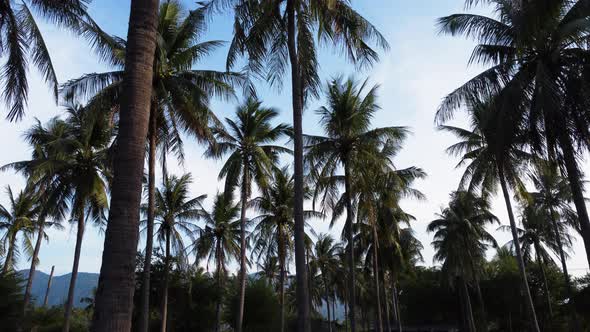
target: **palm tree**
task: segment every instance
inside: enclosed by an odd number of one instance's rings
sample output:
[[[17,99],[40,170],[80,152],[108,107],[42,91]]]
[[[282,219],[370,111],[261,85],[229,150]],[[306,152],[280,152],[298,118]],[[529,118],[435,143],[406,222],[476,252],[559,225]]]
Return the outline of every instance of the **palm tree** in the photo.
[[[486,199],[475,196],[469,192],[459,191],[451,194],[451,201],[448,208],[446,208],[438,215],[438,219],[431,222],[427,228],[427,232],[435,232],[432,244],[436,252],[434,257],[435,261],[443,262],[443,269],[449,278],[451,285],[456,280],[460,283],[458,286],[463,299],[464,318],[466,322],[466,329],[470,331],[476,331],[475,323],[466,282],[471,280],[477,283],[481,262],[485,260],[486,251],[491,245],[497,247],[497,243],[491,234],[484,229],[487,224],[498,222],[497,218],[490,212],[490,204]]]
[[[261,196],[253,199],[249,204],[261,213],[250,221],[256,225],[253,231],[253,255],[258,255],[259,260],[264,254],[267,258],[276,255],[278,259],[279,275],[279,297],[281,305],[281,315],[280,320],[281,332],[285,331],[285,285],[289,258],[293,250],[294,224],[293,208],[294,192],[294,180],[287,167],[273,169],[271,184],[264,189]],[[304,215],[306,219],[324,217],[321,213],[305,210]]]
[[[353,244],[353,221],[354,217],[353,200],[354,190],[351,178],[353,170],[353,160],[363,161],[365,167],[377,167],[390,162],[387,157],[394,151],[407,134],[406,127],[387,127],[371,129],[371,120],[375,113],[380,108],[376,101],[377,85],[365,92],[368,81],[359,84],[351,79],[344,82],[338,78],[328,83],[327,96],[328,106],[320,108],[317,112],[321,118],[320,122],[327,136],[305,136],[306,144],[305,148],[307,162],[311,171],[312,178],[316,183],[314,202],[321,196],[321,204],[326,208],[334,210],[333,223],[339,214],[346,210],[346,221],[344,229],[347,233],[346,237],[348,242],[349,309],[352,329],[355,330],[355,301],[354,290],[355,284]],[[338,185],[344,182],[344,193],[341,200],[337,198]],[[344,176],[336,175],[341,166],[344,172]]]
[[[5,254],[5,258],[2,270],[2,276],[5,276],[9,271],[14,270],[15,263],[19,256],[20,250],[17,240],[20,234],[22,234],[22,243],[27,253],[32,253],[32,247],[31,238],[35,231],[35,226],[40,208],[34,192],[28,188],[24,191],[21,191],[15,196],[10,186],[6,186],[6,191],[9,200],[10,206],[6,207],[0,204],[0,230],[4,231],[1,241],[0,248]]]
[[[98,332],[107,332],[115,330],[130,330],[133,313],[133,293],[135,282],[135,264],[137,244],[139,235],[139,209],[141,201],[142,173],[145,157],[145,142],[148,128],[154,58],[157,35],[157,26],[158,0],[132,0],[125,56],[125,68],[122,88],[126,97],[121,101],[117,152],[114,159],[114,176],[112,185],[111,208],[105,234],[105,239],[99,283],[95,300],[95,308],[91,330]]]
[[[226,121],[229,131],[217,126],[214,130],[216,142],[207,152],[209,156],[217,158],[230,154],[219,174],[220,179],[225,178],[225,190],[226,194],[232,193],[236,187],[240,187],[241,215],[241,249],[240,260],[239,305],[237,321],[238,330],[241,330],[243,318],[244,301],[247,272],[246,268],[246,212],[253,182],[261,189],[267,188],[271,174],[272,168],[276,163],[280,152],[290,152],[285,148],[274,144],[277,140],[290,133],[290,129],[286,124],[272,125],[271,121],[277,117],[278,113],[275,109],[262,107],[262,102],[250,97],[244,104],[238,107],[235,121],[226,117]]]
[[[240,210],[240,206],[232,202],[231,196],[224,193],[220,193],[215,197],[214,204],[211,212],[204,212],[201,219],[205,220],[206,224],[205,228],[199,232],[199,237],[194,244],[194,248],[197,258],[197,262],[201,259],[206,259],[208,268],[210,262],[214,262],[216,266],[217,285],[219,293],[217,300],[216,315],[216,332],[221,332],[222,307],[224,288],[223,281],[226,277],[226,265],[232,261],[238,261],[240,257],[240,220],[238,217]]]
[[[339,264],[338,259],[339,244],[329,235],[325,234],[319,234],[314,246],[314,257],[311,263],[320,273],[323,287],[324,287],[324,299],[326,302],[328,317],[329,331],[332,331],[332,324],[330,312],[330,298],[334,291],[332,287],[333,283],[337,276],[338,264]]]
[[[583,195],[582,175],[577,159],[578,155],[577,144],[587,150],[589,140],[587,104],[590,96],[586,82],[588,65],[586,60],[589,54],[586,41],[590,35],[586,26],[590,11],[585,1],[510,1],[494,0],[490,2],[498,16],[493,17],[471,14],[456,14],[438,19],[441,32],[453,35],[463,35],[475,38],[479,44],[474,49],[470,60],[489,67],[448,95],[440,106],[437,117],[441,122],[452,117],[453,111],[459,108],[473,96],[489,95],[504,91],[512,99],[507,104],[518,105],[527,104],[525,108],[513,109],[512,120],[528,127],[531,145],[535,152],[564,166],[577,212],[588,259],[590,264],[590,221]],[[470,5],[480,1],[469,1]]]
[[[201,204],[207,195],[203,195],[192,198],[189,197],[189,187],[192,182],[191,174],[185,174],[180,177],[172,176],[164,179],[163,188],[156,190],[155,203],[155,216],[156,236],[165,253],[165,264],[163,292],[161,306],[161,331],[165,332],[167,328],[168,294],[169,275],[172,255],[176,255],[181,263],[186,261],[185,252],[186,247],[182,235],[190,237],[192,242],[194,242],[195,231],[200,228],[192,222],[198,219],[205,214]],[[149,208],[144,205],[143,210],[145,211]]]
[[[235,14],[234,27],[234,34],[227,60],[228,69],[236,65],[240,56],[248,56],[246,70],[256,75],[260,75],[273,85],[281,85],[290,64],[294,135],[295,219],[296,228],[295,252],[297,283],[298,325],[300,331],[311,331],[307,270],[305,262],[304,191],[304,163],[302,115],[306,102],[312,97],[318,97],[320,82],[318,71],[319,65],[317,54],[318,43],[327,42],[341,50],[348,60],[360,66],[373,64],[378,58],[377,52],[368,45],[373,40],[379,48],[387,49],[388,45],[385,39],[374,26],[352,8],[347,1],[274,0],[261,2],[241,0],[209,0],[206,7],[212,10],[233,9]]]
[[[44,80],[50,87],[57,103],[58,95],[58,85],[56,73],[46,44],[37,23],[34,12],[45,19],[60,26],[76,31],[81,31],[81,21],[87,18],[86,9],[87,0],[65,0],[61,1],[45,0],[21,0],[19,1],[4,1],[0,6],[0,37],[3,41],[3,46],[0,50],[0,56],[7,59],[6,63],[2,66],[0,78],[3,85],[3,97],[9,110],[6,118],[11,121],[20,120],[24,115],[27,104],[29,89],[27,75],[27,68],[30,62],[38,69]]]
[[[523,149],[527,133],[513,117],[517,113],[513,110],[523,105],[509,103],[509,99],[504,93],[492,99],[487,101],[470,100],[468,107],[470,116],[472,131],[450,126],[440,126],[439,129],[452,133],[462,140],[447,149],[448,154],[461,156],[461,160],[457,167],[467,164],[459,186],[461,189],[467,187],[469,191],[482,190],[483,196],[487,196],[495,191],[499,181],[508,213],[513,241],[517,242],[518,238],[516,223],[512,208],[508,186],[509,184],[514,188],[523,188],[518,175],[524,162],[531,158]],[[525,300],[531,324],[534,330],[540,332],[528,283],[526,270],[520,246],[515,246]]]

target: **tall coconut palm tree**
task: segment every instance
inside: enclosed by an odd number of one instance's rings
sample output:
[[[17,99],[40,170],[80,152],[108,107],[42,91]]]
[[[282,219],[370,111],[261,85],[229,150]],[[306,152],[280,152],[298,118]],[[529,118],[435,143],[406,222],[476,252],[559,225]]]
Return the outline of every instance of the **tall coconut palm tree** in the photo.
[[[226,277],[226,265],[233,261],[238,261],[240,257],[240,233],[241,233],[239,216],[240,208],[239,204],[234,204],[230,194],[221,193],[216,196],[214,202],[213,207],[211,212],[204,212],[200,218],[206,222],[205,226],[199,233],[199,237],[194,244],[197,260],[206,259],[208,268],[210,262],[215,263],[216,269],[217,285],[219,294],[217,299],[216,310],[216,332],[221,332],[222,307],[224,288],[223,282]]]
[[[497,247],[497,243],[491,234],[487,232],[485,228],[487,224],[498,222],[497,218],[490,212],[490,204],[486,199],[475,196],[469,192],[459,191],[451,194],[451,203],[438,216],[438,218],[430,223],[427,228],[427,232],[434,232],[434,240],[432,244],[436,252],[434,257],[435,261],[443,262],[443,269],[449,278],[450,283],[454,284],[455,280],[459,282],[459,289],[463,299],[463,311],[466,324],[465,326],[468,331],[477,331],[467,286],[468,281],[477,282],[481,263],[485,258],[486,250],[491,246]]]
[[[314,252],[313,259],[311,263],[315,269],[319,270],[324,290],[324,299],[326,302],[328,317],[329,331],[332,331],[331,313],[330,306],[330,299],[335,290],[332,287],[334,281],[337,277],[339,244],[329,235],[325,234],[319,234],[314,246]]]
[[[347,1],[274,0],[261,2],[241,0],[209,0],[206,6],[212,10],[232,9],[235,14],[234,27],[234,34],[227,60],[227,68],[233,68],[240,56],[247,56],[246,70],[256,75],[262,76],[273,85],[281,86],[283,78],[290,66],[294,135],[295,218],[297,231],[295,239],[297,283],[298,322],[300,331],[310,331],[310,316],[307,270],[305,263],[304,196],[304,150],[302,116],[306,102],[312,97],[317,97],[320,85],[317,49],[322,42],[328,42],[343,53],[349,61],[360,66],[373,64],[378,58],[378,53],[368,44],[374,41],[378,48],[387,49],[388,45],[385,39],[374,26],[352,8]]]
[[[281,305],[281,315],[280,320],[281,332],[285,332],[285,285],[289,258],[292,254],[294,246],[292,239],[294,238],[294,220],[293,211],[294,189],[294,180],[287,167],[273,169],[270,185],[262,191],[262,195],[253,199],[250,203],[260,214],[250,221],[256,225],[253,231],[253,255],[258,255],[259,260],[262,256],[271,257],[275,254],[278,258],[279,276],[279,298]],[[318,212],[305,210],[303,215],[307,218],[323,218],[322,214]]]
[[[508,186],[519,189],[524,187],[521,182],[518,175],[524,174],[523,165],[531,157],[523,148],[526,141],[527,131],[523,129],[518,121],[514,121],[513,117],[519,112],[513,110],[524,106],[511,103],[510,93],[506,92],[486,101],[476,100],[470,100],[468,106],[472,131],[450,126],[439,126],[440,129],[454,134],[461,140],[447,149],[448,154],[461,156],[461,160],[457,167],[466,166],[459,188],[467,188],[471,192],[481,190],[484,197],[496,191],[499,182],[507,209],[513,241],[518,242],[517,226],[512,207]],[[539,332],[538,324],[534,307],[530,293],[524,261],[520,246],[515,246],[525,303],[533,330]]]
[[[353,200],[354,190],[352,182],[353,160],[363,161],[366,167],[378,167],[390,162],[387,157],[396,150],[400,143],[407,134],[407,129],[403,127],[387,127],[371,129],[371,119],[380,108],[376,101],[378,87],[374,86],[365,91],[369,82],[358,83],[351,79],[344,81],[336,79],[329,82],[327,90],[327,100],[328,106],[321,107],[317,112],[320,117],[320,122],[327,136],[305,136],[306,144],[306,158],[312,177],[316,183],[315,188],[314,202],[319,199],[323,207],[334,210],[333,223],[341,212],[346,211],[346,221],[344,229],[347,233],[346,237],[348,242],[349,290],[349,309],[352,329],[355,330],[354,314],[355,299],[354,292],[355,282],[353,245],[353,221],[354,217]],[[337,198],[338,186],[344,181],[344,193],[341,200]],[[337,173],[343,169],[343,176]]]
[[[87,0],[66,0],[62,1],[44,0],[20,0],[18,1],[4,1],[0,6],[0,36],[3,46],[0,50],[0,56],[6,59],[6,63],[2,66],[0,78],[2,85],[2,96],[9,111],[6,118],[11,121],[20,120],[24,115],[27,104],[29,88],[28,84],[27,71],[30,62],[38,69],[46,83],[50,86],[56,102],[58,98],[58,82],[49,51],[37,22],[37,15],[59,26],[68,28],[80,33],[82,25],[81,21],[87,18],[86,9]]]
[[[455,14],[439,19],[440,31],[446,34],[473,37],[478,43],[471,56],[471,61],[486,66],[485,70],[448,95],[439,108],[437,119],[443,121],[452,117],[453,111],[459,108],[473,96],[489,95],[508,90],[513,105],[529,104],[526,108],[514,109],[511,121],[520,122],[529,129],[531,146],[537,153],[560,163],[565,169],[578,215],[588,260],[590,264],[590,221],[583,195],[582,175],[577,158],[580,153],[576,145],[587,151],[590,136],[587,105],[590,100],[590,91],[586,83],[588,72],[588,54],[587,41],[590,34],[588,27],[589,8],[585,0],[567,1],[508,1],[494,0],[489,2],[497,16],[491,17],[474,14]],[[468,1],[472,4],[480,1]]]
[[[117,152],[114,158],[114,176],[112,185],[111,208],[105,234],[105,239],[101,269],[95,302],[95,308],[91,330],[97,332],[107,332],[115,330],[130,330],[133,312],[133,294],[135,282],[135,260],[139,231],[139,210],[141,199],[142,178],[145,154],[145,140],[147,136],[150,110],[154,58],[157,36],[157,26],[158,0],[132,0],[125,56],[125,68],[122,86],[125,96],[121,101]]]
[[[160,331],[165,332],[167,327],[169,275],[171,264],[172,255],[178,256],[179,261],[186,262],[185,252],[186,246],[182,236],[187,236],[191,239],[191,243],[195,241],[194,235],[199,228],[194,222],[205,214],[202,204],[207,195],[203,195],[192,198],[189,196],[189,187],[192,182],[191,174],[185,174],[180,177],[172,176],[165,178],[162,188],[156,190],[155,203],[155,217],[156,237],[160,245],[164,247],[165,259],[165,263],[163,292],[161,306],[161,327]],[[149,208],[144,205],[144,212]]]
[[[10,205],[7,207],[0,205],[0,231],[4,232],[1,239],[0,248],[5,256],[2,272],[2,276],[13,270],[21,249],[17,241],[20,235],[22,239],[23,246],[27,253],[32,253],[32,246],[31,239],[35,232],[35,226],[40,208],[35,193],[31,189],[18,192],[15,197],[10,186],[6,186],[6,191]]]
[[[217,158],[230,154],[219,174],[219,179],[225,179],[225,190],[227,194],[232,193],[235,188],[239,187],[241,206],[241,251],[240,260],[239,305],[237,321],[238,330],[240,331],[243,319],[244,301],[247,272],[246,259],[246,213],[249,199],[251,195],[253,184],[257,184],[259,188],[263,190],[268,187],[272,169],[278,159],[279,153],[290,151],[282,146],[275,145],[275,142],[290,133],[290,128],[285,123],[274,126],[270,123],[279,115],[275,109],[263,107],[261,102],[253,98],[249,98],[245,103],[238,107],[236,114],[236,121],[226,118],[228,130],[218,127],[214,131],[216,142],[208,151],[209,156]]]

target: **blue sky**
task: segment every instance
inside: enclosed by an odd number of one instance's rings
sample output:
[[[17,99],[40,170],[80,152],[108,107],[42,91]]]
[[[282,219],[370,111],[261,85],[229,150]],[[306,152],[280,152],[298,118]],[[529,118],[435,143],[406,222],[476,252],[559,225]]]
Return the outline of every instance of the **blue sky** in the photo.
[[[374,126],[409,126],[414,134],[406,142],[404,150],[395,160],[397,167],[419,166],[428,173],[428,178],[416,184],[426,195],[428,200],[419,202],[405,201],[403,206],[418,219],[412,226],[424,246],[425,265],[432,265],[431,235],[425,232],[426,225],[447,202],[449,193],[457,187],[460,171],[453,169],[457,161],[445,154],[444,149],[455,141],[453,137],[436,131],[433,120],[437,106],[443,97],[478,71],[477,67],[466,67],[473,43],[462,39],[438,36],[434,21],[441,16],[463,11],[463,0],[429,0],[407,1],[380,0],[352,1],[355,8],[378,27],[390,43],[391,49],[381,55],[381,61],[372,68],[360,71],[349,64],[338,54],[325,47],[320,52],[321,80],[325,81],[339,75],[353,75],[360,80],[369,77],[371,83],[380,84],[379,99],[382,109],[374,119]],[[43,121],[60,114],[62,110],[52,101],[51,96],[35,71],[31,69],[31,90],[27,117],[19,123],[0,122],[0,130],[3,147],[0,157],[0,165],[28,158],[31,151],[22,139],[22,132],[30,126],[36,117]],[[41,24],[60,82],[81,76],[85,73],[108,70],[94,55],[84,41],[48,25]],[[217,179],[220,163],[202,158],[202,148],[192,142],[186,145],[186,161],[181,165],[171,161],[171,170],[175,173],[191,172],[195,181],[191,189],[195,195],[209,194],[208,206],[214,194],[221,188]],[[49,231],[50,243],[44,243],[41,253],[39,269],[48,272],[54,264],[57,276],[71,271],[75,238],[75,229],[66,224],[66,232]],[[130,1],[112,0],[95,0],[90,6],[90,14],[107,32],[126,37]],[[80,272],[99,272],[104,238],[96,229],[88,226],[83,245]],[[280,121],[291,123],[289,82],[286,76],[284,90],[271,89],[263,82],[258,82],[258,88],[265,105],[278,108],[281,112]],[[229,16],[217,16],[211,22],[204,40],[230,40],[232,24]],[[321,134],[314,111],[323,103],[321,99],[308,104],[304,119],[304,132],[311,134]],[[578,239],[575,246],[576,251],[569,263],[574,274],[582,274],[588,271],[588,264],[584,258],[582,240]],[[224,70],[226,50],[225,46],[196,66],[199,68]],[[20,176],[3,172],[0,176],[0,184],[13,186],[15,190],[22,188],[24,181]],[[221,117],[231,116],[237,102],[226,103],[215,101],[212,108]],[[317,232],[331,232],[336,235],[340,233],[341,224],[330,230],[326,221],[313,221],[312,225]],[[504,224],[508,224],[503,201],[494,199],[494,211]],[[491,229],[501,245],[510,239],[509,233],[495,231],[496,225]],[[463,115],[459,114],[454,124],[465,125]],[[194,1],[183,1],[187,8],[196,8]],[[28,268],[28,262],[22,260],[18,268]],[[8,202],[3,192],[0,196],[0,203]]]

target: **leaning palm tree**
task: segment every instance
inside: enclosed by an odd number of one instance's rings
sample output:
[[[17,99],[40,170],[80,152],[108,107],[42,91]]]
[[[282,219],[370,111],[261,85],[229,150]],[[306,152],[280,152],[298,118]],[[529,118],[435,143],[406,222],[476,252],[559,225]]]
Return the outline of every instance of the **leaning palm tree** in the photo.
[[[453,193],[448,207],[439,214],[437,219],[431,222],[427,228],[427,232],[434,232],[434,240],[432,244],[436,252],[434,257],[435,261],[443,262],[443,269],[449,278],[450,283],[454,284],[456,279],[459,283],[459,290],[462,295],[463,309],[466,330],[474,332],[476,328],[467,286],[468,281],[477,282],[481,264],[485,259],[486,250],[491,246],[497,247],[497,243],[491,234],[487,232],[485,228],[488,224],[498,222],[497,218],[490,212],[490,205],[488,200],[463,191]]]
[[[518,239],[517,227],[510,199],[509,185],[513,188],[520,189],[524,187],[521,182],[518,175],[523,173],[522,166],[531,157],[524,149],[527,133],[518,121],[514,121],[513,117],[519,112],[513,110],[525,106],[511,103],[510,93],[506,92],[485,101],[470,99],[468,106],[472,131],[450,126],[440,126],[439,129],[453,134],[461,140],[447,149],[448,154],[461,156],[461,160],[456,167],[466,166],[459,187],[466,188],[471,192],[481,190],[483,196],[487,196],[496,191],[499,181],[508,213],[512,238],[516,243]],[[525,303],[533,330],[539,332],[539,328],[527,278],[526,270],[520,246],[515,246]]]
[[[240,208],[239,204],[233,204],[231,196],[223,193],[216,195],[214,202],[213,207],[211,212],[205,211],[201,217],[206,223],[205,227],[199,232],[199,237],[194,244],[194,250],[196,253],[196,261],[206,259],[208,269],[209,263],[213,262],[216,266],[217,285],[219,294],[217,299],[216,312],[216,332],[221,332],[222,307],[224,288],[223,282],[226,277],[226,265],[233,261],[238,261],[240,257],[240,233],[241,233],[239,216]]]
[[[7,207],[0,205],[0,231],[4,232],[1,239],[0,249],[5,253],[5,258],[2,270],[2,276],[4,276],[10,271],[14,270],[15,263],[18,258],[21,251],[17,240],[19,236],[22,236],[22,243],[27,253],[32,253],[32,243],[31,239],[35,231],[38,214],[40,209],[35,192],[28,188],[28,190],[21,191],[15,196],[10,186],[6,186],[6,191],[10,205]]]
[[[477,14],[455,14],[439,19],[440,31],[446,34],[473,37],[478,43],[471,56],[471,61],[486,66],[485,70],[448,95],[438,110],[437,119],[441,122],[450,118],[455,110],[460,108],[473,96],[489,95],[504,91],[511,95],[512,105],[529,104],[526,108],[514,109],[511,121],[520,122],[529,129],[531,147],[539,154],[559,163],[565,171],[571,189],[573,201],[579,216],[579,223],[585,245],[587,258],[590,265],[590,221],[583,194],[583,178],[578,159],[581,152],[577,145],[588,151],[590,139],[588,105],[590,101],[590,91],[587,84],[589,64],[586,60],[590,54],[587,44],[590,33],[587,24],[590,13],[590,8],[585,0],[531,1],[514,1],[493,0],[484,2],[490,3],[496,14],[494,18]],[[485,1],[468,0],[469,5]]]
[[[165,263],[163,292],[161,306],[161,327],[160,331],[165,332],[167,328],[169,273],[171,266],[171,260],[173,255],[178,256],[180,262],[186,262],[184,236],[188,236],[194,242],[195,231],[199,229],[193,222],[205,214],[201,204],[206,197],[204,194],[190,199],[189,192],[189,187],[192,182],[191,174],[185,174],[180,177],[173,176],[165,178],[162,188],[156,191],[155,202],[155,215],[156,237],[159,243],[164,247],[165,259]],[[144,206],[144,212],[148,207]]]
[[[279,274],[279,299],[281,306],[280,331],[285,332],[285,286],[289,257],[292,256],[294,231],[293,203],[294,197],[294,180],[287,167],[273,169],[270,185],[262,190],[262,195],[254,199],[250,203],[260,214],[250,221],[256,225],[252,235],[253,255],[258,255],[258,261],[263,255],[267,258],[276,256],[278,260]],[[322,214],[318,212],[305,210],[304,214],[305,218],[323,218]]]
[[[0,6],[0,39],[2,39],[2,46],[0,50],[0,57],[6,58],[6,63],[1,67],[2,96],[9,110],[7,117],[10,121],[20,120],[24,115],[27,104],[29,89],[27,75],[29,61],[39,70],[44,80],[50,87],[57,102],[58,96],[58,85],[56,73],[46,44],[37,23],[36,14],[49,21],[58,25],[81,33],[82,20],[87,19],[86,6],[87,0],[65,0],[61,1],[45,0],[20,0],[18,1],[4,1]]]
[[[111,208],[105,234],[105,239],[99,283],[95,300],[95,307],[92,324],[92,331],[108,332],[114,329],[130,330],[133,313],[133,293],[135,282],[135,264],[137,245],[139,234],[139,209],[141,202],[142,175],[145,153],[144,144],[148,128],[154,58],[154,52],[157,42],[157,24],[158,0],[131,0],[131,6],[127,42],[128,46],[125,56],[124,80],[122,86],[125,96],[120,105],[119,127],[120,133],[113,165],[114,177],[112,183]]]
[[[353,244],[353,221],[354,217],[353,200],[354,190],[352,182],[353,161],[361,161],[365,163],[365,167],[376,168],[390,163],[389,156],[397,150],[400,143],[407,134],[407,129],[403,127],[387,127],[371,129],[371,119],[380,108],[376,100],[378,87],[375,86],[365,91],[369,82],[365,81],[360,84],[351,79],[344,81],[340,79],[335,79],[328,83],[327,94],[328,106],[320,108],[317,112],[321,118],[320,122],[327,136],[305,136],[306,144],[306,158],[315,186],[314,203],[319,200],[323,207],[334,211],[332,221],[332,225],[339,214],[346,210],[346,220],[344,228],[348,244],[349,310],[352,330],[355,330],[355,298],[354,294],[355,282]],[[339,200],[337,194],[339,185],[343,182],[344,186],[344,193]],[[343,168],[343,176],[337,173]]]
[[[295,251],[297,282],[298,327],[302,331],[310,331],[310,316],[309,299],[305,261],[305,236],[303,211],[304,193],[304,163],[302,114],[305,105],[311,97],[317,97],[320,85],[319,72],[318,47],[322,42],[326,42],[340,50],[351,62],[360,66],[370,65],[378,59],[378,53],[368,44],[373,41],[380,49],[387,49],[388,45],[385,39],[374,26],[352,8],[347,1],[322,0],[318,1],[304,0],[299,1],[291,0],[252,1],[242,0],[208,0],[207,8],[214,10],[232,9],[235,13],[234,34],[227,60],[228,69],[236,65],[240,56],[247,56],[246,70],[256,75],[264,77],[272,85],[280,86],[290,65],[294,136],[295,217],[296,223]]]
[[[290,128],[285,123],[274,126],[270,123],[279,115],[275,109],[263,107],[261,102],[253,98],[249,98],[244,104],[238,107],[236,114],[236,120],[225,118],[229,130],[219,127],[214,129],[216,142],[207,152],[210,157],[220,158],[228,154],[230,155],[219,173],[219,179],[225,178],[225,192],[230,195],[238,186],[240,191],[241,213],[240,217],[242,233],[241,238],[239,299],[237,326],[241,328],[243,317],[244,303],[247,272],[246,259],[246,212],[253,185],[256,184],[262,190],[268,187],[272,169],[276,163],[280,153],[290,151],[282,146],[275,145],[275,142],[290,133]]]

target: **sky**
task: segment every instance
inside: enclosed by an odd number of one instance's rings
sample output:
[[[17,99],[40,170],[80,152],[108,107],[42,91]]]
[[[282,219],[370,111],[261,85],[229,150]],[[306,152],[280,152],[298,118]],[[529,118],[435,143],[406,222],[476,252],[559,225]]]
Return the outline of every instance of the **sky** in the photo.
[[[387,52],[380,52],[380,62],[368,69],[361,70],[347,63],[341,54],[323,46],[320,52],[320,76],[323,82],[338,76],[368,79],[370,83],[379,85],[378,101],[382,108],[376,115],[373,122],[374,127],[397,126],[408,126],[413,133],[405,142],[403,151],[393,161],[398,168],[413,166],[421,167],[429,176],[425,179],[417,182],[415,186],[427,196],[425,201],[403,201],[403,207],[417,219],[411,224],[423,246],[424,265],[433,265],[432,234],[426,233],[426,226],[448,202],[450,192],[456,190],[462,170],[454,168],[459,160],[446,154],[444,149],[455,142],[454,136],[436,131],[434,114],[442,98],[478,72],[480,68],[467,65],[470,53],[474,45],[473,41],[439,35],[435,24],[438,17],[464,11],[464,0],[424,0],[410,1],[376,0],[367,1],[353,0],[353,6],[382,32],[391,46]],[[43,122],[55,116],[63,115],[63,109],[56,105],[47,87],[40,79],[35,69],[30,68],[30,95],[26,117],[18,123],[0,122],[0,136],[1,142],[0,165],[29,158],[31,151],[22,138],[22,133],[38,119]],[[101,63],[84,40],[40,21],[40,25],[60,82],[79,77],[86,73],[108,71],[108,67]],[[203,148],[185,138],[186,160],[181,164],[169,159],[170,172],[177,174],[191,172],[194,180],[191,190],[193,195],[209,194],[205,206],[211,206],[214,194],[222,188],[217,176],[222,162],[203,158]],[[38,269],[47,273],[55,264],[55,274],[59,275],[71,272],[77,230],[65,222],[65,231],[49,231],[49,242],[43,242]],[[122,37],[126,36],[130,1],[114,0],[95,0],[89,7],[90,14],[105,31]],[[87,227],[82,248],[79,272],[98,272],[100,268],[104,236],[97,228]],[[258,93],[265,105],[280,109],[279,122],[291,123],[291,96],[289,86],[289,77],[285,77],[284,89],[271,88],[264,82],[257,82]],[[215,16],[202,40],[231,40],[232,25],[230,16]],[[575,276],[589,272],[581,238],[577,238],[568,267]],[[321,98],[308,104],[304,116],[304,133],[309,134],[322,134],[315,111],[325,101]],[[227,47],[223,47],[195,66],[200,69],[224,70]],[[226,102],[214,101],[211,108],[220,117],[231,117],[239,100]],[[0,186],[10,185],[16,192],[24,186],[24,178],[10,172],[0,173]],[[330,230],[328,221],[316,220],[310,223],[317,233],[330,232],[337,238],[341,232],[342,222]],[[493,210],[503,224],[508,225],[506,209],[503,201],[497,196],[493,202]],[[509,233],[495,230],[499,226],[491,226],[490,230],[501,246],[511,239]],[[453,125],[466,126],[465,114],[458,113]],[[195,1],[182,1],[187,9],[195,9]],[[22,257],[18,269],[28,268],[30,263]],[[0,192],[0,203],[7,204],[5,192]]]

